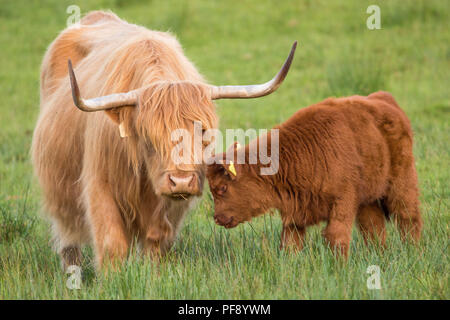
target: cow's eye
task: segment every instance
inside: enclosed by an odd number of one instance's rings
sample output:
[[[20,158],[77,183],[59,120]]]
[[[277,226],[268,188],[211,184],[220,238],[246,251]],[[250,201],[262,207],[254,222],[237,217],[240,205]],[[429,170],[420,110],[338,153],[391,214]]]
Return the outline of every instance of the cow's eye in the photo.
[[[221,185],[217,190],[217,194],[221,196],[227,191],[227,185]]]

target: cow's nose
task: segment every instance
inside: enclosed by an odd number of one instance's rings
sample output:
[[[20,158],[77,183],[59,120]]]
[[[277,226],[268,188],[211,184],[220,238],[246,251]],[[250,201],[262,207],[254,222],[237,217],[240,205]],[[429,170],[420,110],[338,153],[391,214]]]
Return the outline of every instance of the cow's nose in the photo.
[[[173,187],[182,186],[189,186],[193,180],[194,176],[194,174],[191,175],[186,177],[177,177],[173,175],[169,175],[169,178]]]
[[[188,194],[192,193],[195,186],[195,174],[193,173],[187,176],[178,176],[171,174],[168,176],[170,184],[170,189],[172,193],[184,193]]]

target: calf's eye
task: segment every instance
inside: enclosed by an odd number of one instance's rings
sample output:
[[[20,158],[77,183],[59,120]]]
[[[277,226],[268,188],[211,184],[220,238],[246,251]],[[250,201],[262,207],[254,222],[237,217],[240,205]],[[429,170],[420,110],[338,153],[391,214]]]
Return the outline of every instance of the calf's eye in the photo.
[[[227,188],[227,185],[223,185],[219,187],[217,191],[218,195],[222,195],[226,192]]]

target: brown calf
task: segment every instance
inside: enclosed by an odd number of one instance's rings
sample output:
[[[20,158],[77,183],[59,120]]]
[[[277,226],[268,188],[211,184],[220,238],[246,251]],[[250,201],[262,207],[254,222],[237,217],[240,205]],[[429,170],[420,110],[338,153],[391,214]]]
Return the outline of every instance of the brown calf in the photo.
[[[231,152],[233,163],[226,163],[227,154],[216,155],[217,162],[208,166],[207,176],[215,204],[215,222],[230,229],[273,208],[278,209],[281,215],[283,226],[281,246],[301,249],[306,227],[324,221],[328,223],[322,234],[330,246],[347,256],[352,226],[355,219],[366,240],[377,238],[384,244],[385,240],[385,214],[393,217],[403,237],[409,235],[416,240],[420,238],[422,223],[419,207],[417,179],[413,153],[413,135],[409,121],[390,93],[378,92],[365,97],[329,98],[317,104],[300,110],[284,123],[276,127],[279,131],[279,169],[274,175],[260,175],[260,169],[265,166],[259,161],[255,164],[248,164],[252,150],[249,146],[255,143],[260,147],[261,137],[239,150],[233,146]],[[245,164],[236,163],[238,151],[245,153]],[[270,142],[272,130],[265,138]],[[275,152],[268,143],[269,154]]]

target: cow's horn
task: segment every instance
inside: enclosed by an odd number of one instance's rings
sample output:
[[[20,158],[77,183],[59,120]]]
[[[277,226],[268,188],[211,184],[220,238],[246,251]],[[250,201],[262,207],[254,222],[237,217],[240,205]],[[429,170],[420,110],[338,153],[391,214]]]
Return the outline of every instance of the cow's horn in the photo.
[[[131,91],[126,93],[118,93],[105,96],[98,97],[90,99],[81,99],[80,92],[73,69],[72,64],[70,58],[68,61],[68,66],[74,104],[81,110],[87,112],[92,112],[111,109],[126,106],[133,106],[137,104],[137,94],[136,90]]]
[[[271,80],[263,84],[253,85],[243,85],[215,86],[211,86],[211,99],[221,99],[226,98],[230,99],[235,98],[255,98],[264,96],[268,95],[277,90],[285,78],[288,72],[292,62],[297,45],[297,41],[295,41],[292,46],[290,53],[283,66],[276,76]]]

